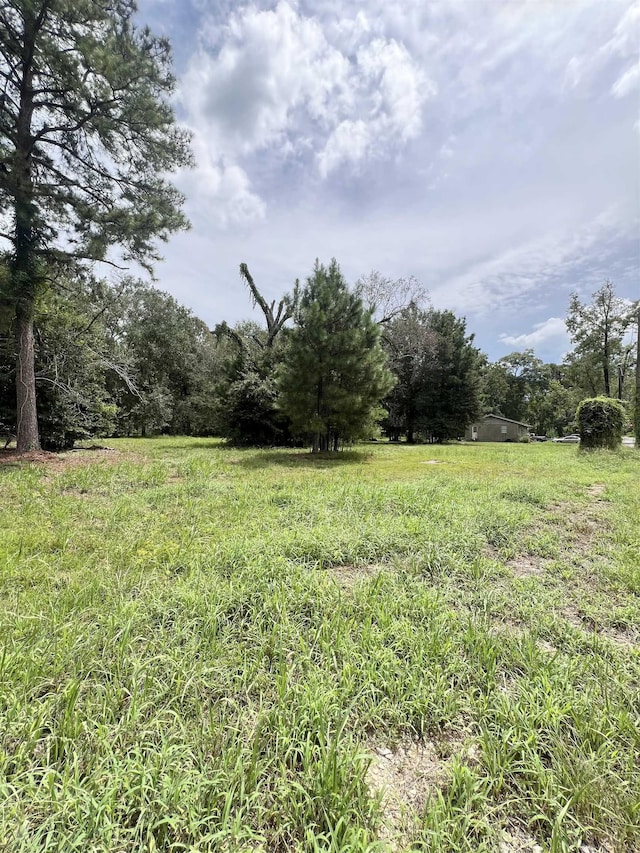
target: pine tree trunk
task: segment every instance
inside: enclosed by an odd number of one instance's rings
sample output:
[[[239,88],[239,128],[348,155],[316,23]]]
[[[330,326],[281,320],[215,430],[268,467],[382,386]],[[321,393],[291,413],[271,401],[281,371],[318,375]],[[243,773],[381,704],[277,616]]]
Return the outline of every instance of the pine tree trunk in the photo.
[[[14,198],[15,202],[15,222],[14,257],[11,265],[12,283],[17,295],[15,322],[17,350],[16,393],[17,449],[19,454],[40,448],[38,428],[35,384],[34,333],[35,296],[37,288],[35,216],[32,171],[32,143],[31,126],[34,107],[33,82],[33,63],[37,26],[33,10],[28,5],[24,13],[24,41],[20,66],[22,73],[20,102],[16,125],[15,155],[13,169],[15,176]]]
[[[604,376],[605,396],[609,398],[611,397],[610,384],[609,352],[608,330],[605,326],[604,348],[603,371]]]
[[[635,444],[636,450],[640,450],[640,309],[639,307],[637,318],[637,339],[636,376],[635,399],[635,415],[634,419],[635,439]]]
[[[320,376],[316,390],[316,414],[319,418],[322,410],[323,394],[323,380]],[[323,444],[326,440],[318,429],[314,435],[313,453],[321,452],[323,449]]]
[[[16,376],[17,424],[17,453],[22,453],[40,448],[38,429],[36,398],[34,352],[34,303],[21,300],[16,312],[17,371]]]

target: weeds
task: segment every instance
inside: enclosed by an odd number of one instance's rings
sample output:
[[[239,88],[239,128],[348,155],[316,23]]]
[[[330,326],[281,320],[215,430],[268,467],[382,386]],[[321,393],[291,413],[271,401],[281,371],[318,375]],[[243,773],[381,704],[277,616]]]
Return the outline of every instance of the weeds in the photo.
[[[578,851],[583,843],[624,852],[640,847],[639,699],[640,667],[639,462],[634,453],[588,454],[553,446],[372,447],[339,458],[315,459],[302,452],[230,450],[215,441],[159,440],[112,443],[120,452],[107,464],[10,466],[0,472],[4,524],[0,536],[0,851],[324,851],[366,853],[385,850],[498,851],[508,838],[523,838],[550,851]],[[403,805],[401,770],[395,771],[396,809],[408,819],[390,823],[384,800],[366,781],[377,750],[403,743],[444,759],[429,786],[408,791]]]

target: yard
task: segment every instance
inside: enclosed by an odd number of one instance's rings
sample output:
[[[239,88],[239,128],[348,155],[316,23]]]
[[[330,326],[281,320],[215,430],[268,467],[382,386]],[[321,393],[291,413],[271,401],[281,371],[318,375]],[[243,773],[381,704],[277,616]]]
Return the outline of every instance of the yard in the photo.
[[[424,851],[632,851],[640,848],[640,457],[633,449],[587,454],[563,445],[363,446],[334,458],[315,458],[302,451],[233,450],[211,439],[109,440],[109,447],[0,465],[0,686],[0,850],[94,853],[157,851]]]

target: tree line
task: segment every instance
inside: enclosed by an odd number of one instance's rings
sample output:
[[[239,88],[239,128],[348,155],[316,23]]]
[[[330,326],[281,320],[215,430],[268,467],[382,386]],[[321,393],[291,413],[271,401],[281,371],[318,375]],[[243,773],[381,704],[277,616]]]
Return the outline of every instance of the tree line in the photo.
[[[572,296],[566,321],[575,345],[562,364],[545,364],[530,350],[512,353],[492,363],[475,344],[464,319],[429,306],[427,295],[416,280],[388,280],[374,272],[349,287],[335,259],[326,266],[317,261],[310,275],[276,303],[267,303],[246,264],[239,271],[263,322],[220,323],[212,330],[172,296],[130,277],[112,285],[87,273],[57,278],[41,290],[34,312],[34,362],[41,444],[46,450],[68,449],[76,441],[97,436],[140,436],[161,434],[216,435],[246,445],[288,445],[306,442],[316,451],[336,450],[346,443],[383,434],[393,441],[443,441],[462,437],[469,422],[489,411],[530,424],[537,434],[560,435],[575,428],[576,405],[585,397],[606,394],[608,376],[610,394],[628,403],[633,399],[635,347],[629,334],[633,317],[629,304],[615,296],[614,286],[606,282],[586,305]],[[11,299],[0,299],[0,422],[8,434],[16,427],[15,316]],[[5,281],[10,274],[6,262],[0,269]]]
[[[212,332],[172,297],[127,278],[111,286],[94,274],[97,264],[126,268],[132,261],[150,271],[158,258],[157,241],[189,225],[181,210],[184,199],[168,179],[171,172],[192,165],[188,134],[176,125],[170,99],[174,86],[169,42],[135,25],[136,0],[8,0],[0,6],[0,239],[6,251],[0,258],[0,430],[16,433],[18,450],[69,447],[75,440],[95,435],[143,435],[157,433],[218,434],[237,442],[271,444],[308,440],[315,450],[332,449],[380,428],[392,439],[441,441],[462,435],[468,422],[487,410],[531,423],[538,432],[562,432],[572,424],[577,400],[600,393],[630,400],[634,353],[625,336],[631,322],[629,307],[607,281],[588,305],[573,296],[566,322],[575,347],[562,365],[542,364],[531,351],[512,354],[492,364],[476,346],[463,318],[429,307],[419,283],[412,279],[393,281],[372,273],[350,290],[336,262],[317,264],[310,276],[277,304],[267,304],[245,264],[240,273],[266,323],[219,324]]]
[[[41,446],[51,450],[71,447],[75,441],[97,435],[131,436],[160,434],[219,435],[241,444],[290,444],[309,439],[315,450],[328,450],[376,432],[380,421],[394,439],[405,433],[411,441],[419,429],[439,440],[457,434],[478,407],[476,372],[479,354],[465,335],[464,324],[449,312],[423,311],[412,300],[407,307],[389,307],[407,283],[386,281],[374,275],[351,291],[335,260],[326,267],[317,262],[310,277],[275,305],[267,305],[245,264],[240,269],[255,305],[259,305],[266,322],[243,321],[231,328],[223,321],[212,330],[169,295],[128,277],[115,286],[86,274],[59,280],[42,290],[34,314],[34,361]],[[16,429],[15,317],[10,298],[0,300],[0,421],[7,432]],[[456,403],[453,394],[427,392],[437,372],[441,391],[448,382],[467,383],[467,390]],[[405,377],[410,363],[409,385],[401,392],[397,376]],[[466,352],[468,363],[461,372],[453,361]],[[371,303],[374,285],[387,302]],[[405,295],[422,297],[421,288],[409,286]],[[375,315],[380,306],[388,312],[378,320]],[[439,405],[429,405],[428,393]]]
[[[617,296],[612,282],[606,281],[593,293],[590,301],[582,302],[576,293],[571,295],[565,322],[573,346],[561,363],[545,363],[536,357],[531,349],[510,354],[487,366],[485,382],[485,403],[496,413],[531,424],[537,434],[561,435],[574,429],[576,411],[580,400],[602,396],[624,402],[628,413],[627,426],[631,423],[632,404],[635,396],[637,353],[637,306]]]

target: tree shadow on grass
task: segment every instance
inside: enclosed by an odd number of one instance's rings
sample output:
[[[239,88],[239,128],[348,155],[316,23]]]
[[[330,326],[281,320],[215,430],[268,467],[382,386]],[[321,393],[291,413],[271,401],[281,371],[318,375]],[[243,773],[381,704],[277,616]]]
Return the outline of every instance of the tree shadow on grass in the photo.
[[[262,450],[247,455],[235,460],[233,464],[252,470],[261,469],[271,467],[303,468],[315,470],[367,463],[371,460],[371,453],[353,450],[334,453],[312,453],[308,451]]]

